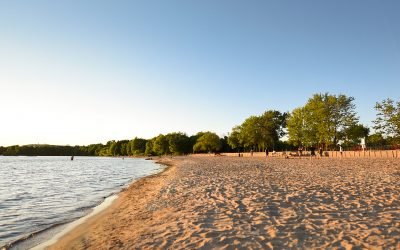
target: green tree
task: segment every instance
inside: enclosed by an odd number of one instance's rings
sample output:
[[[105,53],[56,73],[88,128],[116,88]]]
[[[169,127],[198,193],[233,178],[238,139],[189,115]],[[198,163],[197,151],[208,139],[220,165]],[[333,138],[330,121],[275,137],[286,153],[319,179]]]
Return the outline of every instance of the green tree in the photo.
[[[170,133],[166,135],[169,145],[169,150],[172,154],[177,155],[187,154],[191,152],[192,151],[190,145],[191,147],[190,138],[185,134],[180,132],[176,132],[174,133]]]
[[[117,142],[118,148],[118,150],[117,155],[120,156],[127,156],[128,154],[127,150],[127,146],[129,142],[129,140],[122,140]]]
[[[345,135],[344,136],[346,140],[344,141],[348,142],[348,144],[352,145],[356,145],[360,143],[361,142],[361,138],[367,138],[369,134],[369,128],[361,124],[356,124],[354,125],[349,127],[344,131]]]
[[[379,148],[384,146],[388,143],[387,142],[383,136],[383,135],[379,133],[374,133],[376,134],[369,135],[367,138],[367,143],[369,146],[370,147],[379,147]]]
[[[153,143],[153,152],[157,154],[158,155],[166,155],[171,153],[169,149],[169,143],[168,139],[165,135],[159,134],[161,135],[157,136]]]
[[[274,147],[280,138],[285,134],[284,129],[286,126],[286,118],[288,114],[273,110],[269,110],[258,116],[251,116],[244,121],[240,126],[236,126],[233,128],[228,140],[229,145],[233,148],[237,148],[254,149],[262,150],[267,147]]]
[[[294,109],[288,116],[287,123],[288,134],[289,138],[289,142],[293,144],[295,146],[309,146],[315,144],[316,139],[309,136],[315,133],[310,133],[307,128],[307,123],[305,109],[302,107]]]
[[[220,140],[221,149],[219,150],[222,152],[232,152],[233,150],[230,146],[228,142],[228,136],[223,136],[225,137],[221,137]]]
[[[251,149],[258,147],[262,142],[263,139],[261,135],[262,131],[261,126],[261,118],[258,116],[251,116],[245,120],[240,127],[241,129],[240,134],[242,145],[244,148]]]
[[[201,137],[198,138],[196,143],[193,147],[193,150],[196,152],[215,152],[219,151],[221,147],[220,140],[219,136],[214,133],[210,132],[204,132]]]
[[[20,146],[18,145],[14,145],[12,146],[6,147],[6,149],[3,154],[7,156],[12,156],[19,155],[20,151]]]
[[[378,112],[376,120],[374,120],[374,124],[375,124],[374,128],[377,132],[382,134],[387,137],[391,137],[396,140],[400,142],[400,101],[395,102],[389,98],[387,99],[376,103],[375,108]]]
[[[145,154],[146,150],[146,145],[148,141],[146,139],[140,138],[135,137],[133,140],[129,141],[128,151],[129,150],[130,150],[130,154],[133,155],[137,156]]]
[[[308,133],[307,132],[308,141],[312,141],[312,136],[308,132],[314,133],[318,143],[323,144],[327,147],[330,145],[336,145],[338,140],[342,139],[345,130],[349,127],[354,125],[359,121],[355,111],[354,98],[343,95],[331,95],[326,93],[324,94],[314,94],[312,98],[309,99],[304,108],[305,120]]]
[[[149,156],[156,155],[156,154],[153,150],[154,140],[155,142],[156,137],[155,137],[151,139],[146,142],[146,144],[145,155]]]
[[[241,137],[241,126],[235,126],[232,130],[228,137],[228,142],[229,146],[233,149],[241,149],[239,148],[243,145]]]
[[[273,147],[273,149],[281,137],[285,135],[286,122],[288,114],[286,113],[282,113],[278,111],[274,110],[268,110],[262,114],[259,118],[259,128],[261,132],[261,141],[257,145],[259,150],[263,149],[267,147]]]

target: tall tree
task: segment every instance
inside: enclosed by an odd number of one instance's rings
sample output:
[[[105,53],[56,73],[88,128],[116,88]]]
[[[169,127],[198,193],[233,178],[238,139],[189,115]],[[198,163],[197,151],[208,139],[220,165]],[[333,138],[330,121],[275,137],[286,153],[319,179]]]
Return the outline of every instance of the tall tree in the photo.
[[[278,111],[274,110],[268,110],[262,114],[259,118],[259,125],[261,140],[257,145],[259,149],[263,149],[267,147],[273,147],[273,149],[281,137],[285,135],[286,122],[288,114],[286,113],[282,113]]]
[[[261,118],[258,116],[251,116],[245,120],[240,127],[241,129],[240,133],[241,137],[242,141],[241,139],[244,148],[251,149],[258,148],[260,144],[262,144],[263,140],[262,135],[262,124]]]
[[[315,144],[315,138],[311,138],[310,135],[315,134],[310,132],[307,128],[307,124],[305,110],[302,106],[293,110],[289,115],[287,121],[287,125],[289,140],[294,146],[309,146]]]
[[[220,140],[219,136],[217,134],[210,132],[204,132],[202,136],[198,138],[196,143],[193,147],[193,150],[196,152],[215,152],[219,151],[221,147]]]
[[[136,155],[134,156],[142,155],[144,154],[146,150],[146,146],[147,140],[142,138],[135,137],[135,138],[130,141],[129,140],[129,145],[128,150],[130,151],[130,155]]]
[[[375,125],[373,128],[387,137],[393,137],[395,140],[400,141],[400,101],[395,102],[389,98],[387,99],[376,103],[375,108],[378,112],[376,120],[374,120]]]
[[[190,139],[186,134],[180,132],[176,132],[174,133],[170,133],[166,135],[169,145],[169,150],[172,154],[177,155],[187,154],[191,152],[192,150],[191,146]]]
[[[253,149],[262,150],[267,147],[271,148],[275,146],[280,138],[285,134],[284,129],[286,126],[286,118],[288,114],[273,110],[269,110],[258,116],[251,116],[244,121],[240,126],[236,126],[233,128],[228,140],[229,145],[233,148],[238,148],[243,147],[247,149]]]
[[[153,151],[154,140],[155,142],[156,137],[155,137],[151,139],[146,142],[145,156],[146,155],[148,156],[155,155],[157,154]]]
[[[169,147],[169,143],[168,139],[165,135],[161,134],[158,136],[157,136],[153,143],[153,151],[158,155],[166,155],[171,153]]]
[[[343,95],[332,95],[328,93],[322,94],[314,94],[312,98],[310,98],[304,108],[306,125],[310,132],[314,132],[319,144],[323,144],[327,147],[330,145],[336,145],[338,141],[344,133],[343,132],[349,127],[356,124],[358,121],[355,110],[354,98]],[[311,134],[307,136],[311,138]]]
[[[353,145],[359,144],[361,142],[361,138],[367,138],[369,134],[369,128],[361,124],[358,124],[351,126],[344,131],[345,135],[344,135],[346,143]]]
[[[228,137],[228,142],[229,146],[233,149],[241,149],[239,148],[243,145],[240,132],[241,132],[241,126],[235,126],[232,130]]]

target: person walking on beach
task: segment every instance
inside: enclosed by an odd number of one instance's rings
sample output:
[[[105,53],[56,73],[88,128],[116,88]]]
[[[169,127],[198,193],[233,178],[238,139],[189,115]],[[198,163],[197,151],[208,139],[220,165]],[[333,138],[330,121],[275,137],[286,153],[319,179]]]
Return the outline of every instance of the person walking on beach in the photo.
[[[343,149],[341,145],[339,145],[339,149],[341,157],[343,154]]]
[[[251,152],[251,156],[253,156],[253,149],[251,149],[250,154]]]
[[[315,151],[315,147],[313,146],[310,147],[310,153],[311,151],[310,155],[311,157],[315,157],[316,156]]]
[[[321,159],[323,155],[323,151],[322,147],[319,147],[319,155]]]
[[[301,145],[298,149],[298,154],[300,158],[302,156],[303,148]]]
[[[269,153],[269,152],[268,148],[265,148],[266,157],[268,157]]]

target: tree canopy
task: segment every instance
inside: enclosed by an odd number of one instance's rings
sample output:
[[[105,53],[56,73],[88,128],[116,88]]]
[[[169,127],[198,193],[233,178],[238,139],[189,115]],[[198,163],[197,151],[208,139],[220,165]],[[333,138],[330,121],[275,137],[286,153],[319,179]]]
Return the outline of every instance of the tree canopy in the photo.
[[[288,118],[287,125],[288,123],[289,140],[297,145],[304,145],[309,146],[318,144],[323,145],[327,148],[331,146],[335,147],[339,140],[343,139],[345,133],[348,128],[357,124],[358,120],[355,110],[354,98],[342,94],[338,95],[332,95],[328,93],[322,94],[314,94],[307,102],[304,107],[297,108],[292,111]]]
[[[375,108],[378,112],[376,120],[374,120],[374,125],[375,123],[374,129],[378,132],[382,134],[387,137],[391,137],[399,143],[400,141],[400,101],[396,102],[389,98],[387,99],[376,103]]]
[[[242,124],[233,128],[231,133],[228,138],[228,144],[233,148],[255,149],[260,151],[267,147],[273,148],[277,143],[280,138],[285,134],[284,129],[286,125],[286,119],[287,113],[282,113],[278,111],[274,110],[269,110],[258,116],[251,116],[245,120]]]
[[[195,145],[193,146],[193,150],[196,152],[217,152],[220,150],[221,146],[220,139],[218,135],[212,132],[205,132],[201,134],[201,135],[197,140]]]

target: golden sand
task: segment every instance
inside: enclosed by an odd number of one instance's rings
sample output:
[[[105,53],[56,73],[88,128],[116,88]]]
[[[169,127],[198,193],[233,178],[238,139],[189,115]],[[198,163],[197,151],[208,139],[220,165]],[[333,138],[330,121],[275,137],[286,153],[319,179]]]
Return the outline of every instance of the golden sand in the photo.
[[[173,165],[160,174],[144,178],[131,185],[109,209],[93,217],[58,241],[51,249],[224,249],[245,248],[249,249],[328,248],[350,249],[354,247],[382,249],[400,249],[400,159],[277,159],[226,157],[181,157],[162,161]]]

